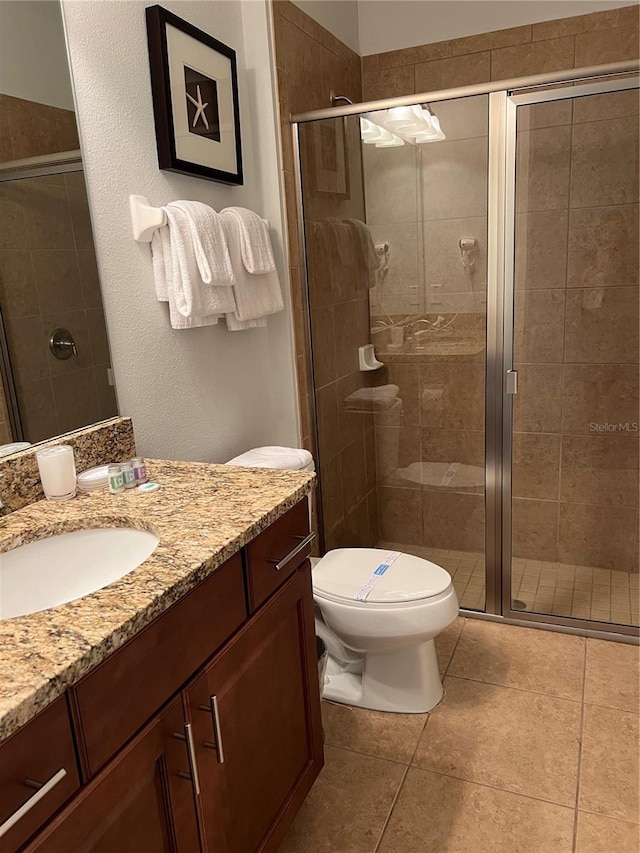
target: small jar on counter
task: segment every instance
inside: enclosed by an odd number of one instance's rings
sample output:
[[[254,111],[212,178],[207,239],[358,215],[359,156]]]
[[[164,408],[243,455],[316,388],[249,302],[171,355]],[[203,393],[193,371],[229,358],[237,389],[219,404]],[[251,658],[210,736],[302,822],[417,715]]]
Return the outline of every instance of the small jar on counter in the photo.
[[[135,478],[135,484],[140,485],[147,482],[147,475],[145,462],[143,458],[137,457],[131,460],[131,463],[133,467]]]
[[[119,464],[110,464],[108,468],[109,482],[109,491],[114,494],[125,492],[124,477],[123,479],[122,466]]]
[[[132,462],[125,462],[121,464],[121,467],[125,489],[130,489],[135,488],[136,485],[134,469]]]

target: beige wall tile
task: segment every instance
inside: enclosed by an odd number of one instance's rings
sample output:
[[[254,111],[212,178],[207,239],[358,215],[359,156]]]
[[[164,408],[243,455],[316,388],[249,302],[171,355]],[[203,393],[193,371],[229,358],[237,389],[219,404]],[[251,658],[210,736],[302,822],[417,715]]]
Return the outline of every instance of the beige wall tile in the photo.
[[[415,92],[414,65],[384,69],[377,71],[363,70],[363,100],[373,100],[412,94]]]
[[[430,284],[441,284],[441,292],[468,292],[472,290],[482,292],[486,286],[486,268],[487,222],[486,217],[434,220],[424,222],[422,227],[424,238],[423,247],[427,289]],[[461,262],[459,242],[462,237],[476,239],[478,246],[475,256],[475,268],[472,274]]]
[[[579,68],[593,65],[597,65],[637,58],[640,53],[637,26],[623,26],[598,32],[590,32],[575,36],[575,67]]]
[[[94,369],[89,367],[69,373],[53,376],[51,382],[53,390],[54,403],[57,414],[59,431],[66,432],[96,422],[100,417]]]
[[[444,699],[431,715],[413,762],[417,766],[463,779],[574,807],[577,778],[581,709],[577,702],[495,685],[446,676]],[[552,751],[554,762],[549,762],[546,757]]]
[[[383,484],[399,486],[416,489],[420,488],[420,484],[404,476],[404,468],[420,461],[420,430],[416,427],[377,427],[375,431],[375,439],[378,481]]]
[[[420,371],[418,363],[389,362],[385,369],[385,375],[375,384],[396,384],[399,388],[399,396],[402,401],[402,408],[396,423],[395,417],[389,423],[389,417],[383,414],[375,415],[374,419],[377,425],[388,425],[415,426],[419,425],[420,415]]]
[[[8,121],[6,113],[0,112],[0,154],[1,162],[9,161],[14,159],[13,149],[12,147]]]
[[[638,28],[640,24],[640,6],[636,3],[626,6],[620,8],[620,26],[624,26]]]
[[[325,702],[322,706],[323,727],[325,734],[325,743],[331,746],[344,748],[356,752],[405,764],[409,764],[427,719],[428,714],[389,714]]]
[[[486,138],[465,139],[440,142],[436,145],[427,146],[423,153],[422,179],[423,183],[423,216],[425,221],[477,217],[485,217],[487,209],[487,193],[488,151]]]
[[[516,201],[516,211],[520,212],[565,209],[568,205],[570,168],[571,164],[571,128],[566,125],[521,132],[518,136],[517,146]]]
[[[564,210],[554,210],[516,214],[515,256],[515,289],[543,289],[564,288],[566,283],[567,247],[567,227],[568,213]]]
[[[332,306],[319,306],[311,308],[311,323],[314,351],[317,356],[314,361],[314,373],[315,383],[318,388],[337,380],[334,332],[333,311]]]
[[[622,286],[637,287],[639,246],[638,204],[620,206],[573,209],[569,216],[569,227],[567,283],[568,287],[618,287]]]
[[[554,501],[525,499],[515,497],[512,502],[512,551],[514,556],[526,559],[554,561],[558,560],[558,503]]]
[[[363,150],[363,163],[367,191],[366,210],[368,224],[384,226],[388,224],[416,222],[418,218],[417,199],[417,170],[418,166],[417,151],[414,146],[405,145],[401,148],[378,149],[368,144]]]
[[[285,65],[287,72],[287,90],[289,101],[288,105],[290,112],[294,113],[317,109],[327,105],[324,100],[320,70],[322,66],[323,50],[317,42],[289,21],[285,20],[283,24],[283,31],[285,51]]]
[[[578,811],[576,849],[577,853],[611,853],[612,849],[619,853],[635,853],[640,847],[640,825],[586,812]]]
[[[424,534],[423,543],[430,547],[450,550],[479,552],[484,550],[484,495],[425,489],[422,494],[423,504],[423,524]]]
[[[519,377],[519,392],[514,401],[514,427],[516,431],[537,432],[557,432],[561,430],[562,374],[556,365],[536,364],[538,365],[518,365]]]
[[[574,502],[587,501],[591,503],[636,506],[638,501],[638,483],[639,463],[638,442],[637,438],[621,435],[602,434],[598,435],[565,435],[562,439],[562,471],[560,500]]]
[[[379,68],[379,54],[372,54],[361,57],[362,71],[365,72],[377,71]]]
[[[367,486],[364,434],[341,452],[342,485],[344,506],[346,515],[352,511],[365,497],[368,491]]]
[[[573,364],[566,364],[564,368],[562,426],[563,432],[580,433],[589,433],[595,431],[591,424],[613,424],[638,422],[638,366],[628,364],[619,365]]]
[[[54,435],[58,435],[63,431],[59,426],[53,397],[53,393],[50,378],[28,382],[20,383],[21,417],[24,432],[30,442],[34,442],[49,438]]]
[[[421,365],[421,426],[449,429],[484,429],[484,365],[471,363],[443,364],[434,363]]]
[[[324,530],[328,532],[334,529],[344,516],[344,509],[342,489],[342,478],[341,455],[339,453],[330,459],[322,461],[320,468],[323,517]]]
[[[582,700],[585,638],[475,620],[468,620],[455,652],[448,671],[449,675],[580,701]]]
[[[4,319],[39,314],[39,307],[30,252],[25,250],[3,249],[0,252],[0,298]]]
[[[422,507],[419,492],[412,489],[378,486],[378,493],[380,528],[380,535],[383,540],[418,545],[423,544],[422,525]]]
[[[451,49],[450,42],[446,41],[442,41],[393,51],[390,51],[378,54],[378,65],[379,69],[389,68],[406,65],[412,65],[451,56]]]
[[[107,331],[104,313],[103,309],[92,309],[86,312],[86,319],[90,348],[92,359],[94,365],[110,365],[111,361]]]
[[[19,385],[47,377],[49,373],[49,360],[53,361],[47,346],[48,338],[43,330],[41,315],[24,316],[5,319],[5,324],[12,365],[12,370],[14,378]]]
[[[620,287],[575,288],[567,292],[565,339],[565,358],[566,362],[613,363],[637,363],[639,350],[639,290],[637,286]]]
[[[633,507],[598,505],[562,502],[560,506],[558,560],[566,563],[591,566],[628,572],[632,570],[632,566],[635,538],[636,511]]]
[[[99,366],[94,368],[96,391],[98,399],[99,418],[104,419],[117,416],[118,410],[116,394],[114,385],[109,385],[107,371],[104,366]]]
[[[549,39],[612,28],[619,26],[619,9],[610,9],[604,11],[560,19],[541,22],[532,25],[532,33],[534,41]]]
[[[573,119],[574,123],[594,121],[602,121],[614,118],[637,116],[640,108],[640,100],[636,89],[619,92],[612,92],[575,99],[573,103]]]
[[[102,301],[100,281],[95,256],[95,252],[91,249],[77,252],[84,306],[87,309],[102,307]]]
[[[1,182],[0,187],[0,248],[19,249],[24,249],[28,247],[23,208],[23,191],[22,182]]]
[[[520,290],[516,292],[514,309],[515,319],[514,331],[515,339],[514,351],[516,363],[563,363],[563,337],[565,318],[565,290]]]
[[[80,284],[80,276],[76,251],[31,250],[31,259],[40,309],[44,315],[60,311],[72,311],[82,309],[84,305],[83,295]]]
[[[341,450],[340,439],[340,429],[338,404],[336,384],[332,384],[316,390],[316,405],[318,424],[319,451],[321,465]]]
[[[491,80],[503,80],[554,71],[558,71],[573,67],[574,61],[574,37],[564,37],[534,42],[524,45],[500,48],[492,51],[491,56]]]
[[[445,59],[440,59],[415,65],[415,93],[428,92],[485,82],[491,80],[490,63],[490,53],[486,51]]]
[[[484,467],[484,433],[479,430],[475,431],[462,429],[432,429],[426,428],[421,431],[421,457],[424,462],[460,463],[477,467]],[[482,491],[482,485],[478,488]]]
[[[572,119],[573,103],[570,99],[522,106],[518,106],[516,118],[518,131],[522,131],[567,124],[571,124]]]
[[[451,52],[452,56],[490,50],[515,45],[520,45],[531,41],[532,27],[529,25],[479,34],[451,40]]]
[[[639,807],[638,752],[638,714],[586,704],[585,708],[579,805],[580,809],[632,821],[637,821]]]
[[[358,371],[342,378],[337,381],[336,388],[339,412],[339,433],[340,449],[344,449],[355,440],[363,436],[365,432],[373,426],[373,417],[371,413],[352,410],[346,402],[347,397],[356,390],[368,385],[368,378],[363,378],[363,374]]]
[[[369,326],[368,305],[365,300],[355,300],[334,305],[333,312],[333,324],[335,337],[336,373],[340,377],[359,371],[359,363],[358,348],[369,342]]]
[[[513,445],[512,494],[517,497],[557,500],[559,493],[560,454],[561,439],[560,435],[550,435],[531,433],[514,433]]]
[[[640,699],[640,651],[637,646],[613,643],[608,641],[592,639],[587,639],[587,648],[585,686],[585,703],[605,706],[631,712],[637,712]]]
[[[448,140],[471,138],[488,135],[488,95],[481,95],[467,98],[437,102],[432,105],[433,112],[437,115]]]
[[[23,192],[24,214],[28,246],[34,249],[56,249],[71,250],[75,249],[74,233],[69,205],[65,187],[41,182],[42,179],[34,179],[24,183]]]
[[[329,746],[325,746],[325,766],[311,792],[305,801],[280,849],[281,853],[306,853],[312,849],[315,853],[331,853],[342,848],[354,853],[372,853],[384,826],[405,772],[403,765]]]
[[[571,182],[571,207],[591,207],[632,203],[638,203],[638,123],[636,118],[620,118],[607,121],[588,122],[575,125],[573,131]]]

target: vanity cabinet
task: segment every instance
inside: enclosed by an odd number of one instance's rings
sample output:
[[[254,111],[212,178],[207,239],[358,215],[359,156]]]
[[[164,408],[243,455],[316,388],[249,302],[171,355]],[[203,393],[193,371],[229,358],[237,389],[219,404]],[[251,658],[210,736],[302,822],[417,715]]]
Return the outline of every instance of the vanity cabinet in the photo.
[[[192,721],[199,775],[204,836],[208,850],[227,853],[252,853],[257,850],[275,850],[283,836],[281,818],[294,815],[316,776],[322,748],[313,609],[308,561],[282,589],[212,662],[186,692],[190,717]]]
[[[21,825],[21,834],[0,848],[1,853],[200,853],[274,853],[322,766],[322,736],[309,553],[307,500],[297,505],[86,676],[68,692],[72,713],[69,719],[66,696],[56,701],[43,715],[61,707],[67,740],[59,737],[55,748],[66,746],[73,760],[67,786],[34,820]],[[74,727],[81,778],[77,773],[71,723]],[[38,717],[13,736],[20,737],[39,721]],[[258,580],[252,595],[252,571]],[[39,834],[22,846],[44,824]]]

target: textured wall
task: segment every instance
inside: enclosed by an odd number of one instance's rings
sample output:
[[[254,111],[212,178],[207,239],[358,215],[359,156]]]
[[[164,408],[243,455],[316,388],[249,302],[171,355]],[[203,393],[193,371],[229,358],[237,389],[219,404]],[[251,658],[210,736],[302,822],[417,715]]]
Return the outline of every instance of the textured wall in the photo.
[[[166,7],[237,50],[246,184],[240,189],[158,170],[147,53],[144,2],[63,2],[95,237],[120,409],[134,421],[140,453],[170,458],[222,461],[250,447],[262,444],[296,444],[296,408],[289,308],[268,320],[268,329],[231,333],[223,325],[186,331],[171,330],[165,306],[155,299],[149,246],[133,242],[128,209],[129,193],[145,194],[155,206],[179,198],[199,200],[219,209],[231,204],[251,207],[270,221],[278,260],[282,261],[282,210],[278,178],[274,100],[270,63],[267,8],[264,2],[165,2]]]

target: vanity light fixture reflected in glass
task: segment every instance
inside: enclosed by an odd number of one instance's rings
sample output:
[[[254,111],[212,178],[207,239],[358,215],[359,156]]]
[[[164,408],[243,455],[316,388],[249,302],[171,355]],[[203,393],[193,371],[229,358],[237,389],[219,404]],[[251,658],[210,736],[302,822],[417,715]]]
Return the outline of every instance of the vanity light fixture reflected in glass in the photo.
[[[415,145],[446,139],[445,135],[441,128],[438,117],[433,113],[429,105],[415,105],[407,107],[403,106],[375,112],[369,113],[367,117],[361,117],[361,139],[366,144],[372,144],[378,147],[398,147],[407,142]]]

